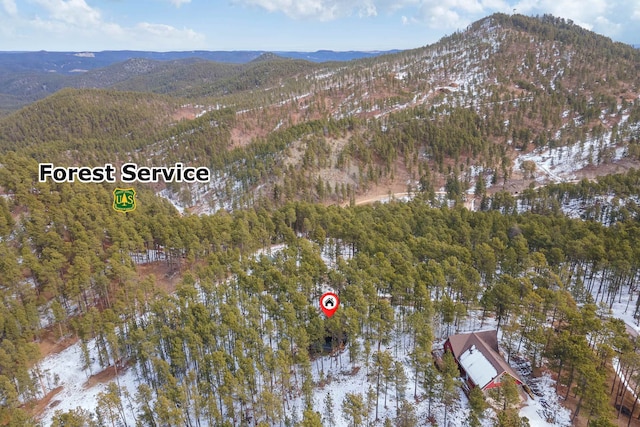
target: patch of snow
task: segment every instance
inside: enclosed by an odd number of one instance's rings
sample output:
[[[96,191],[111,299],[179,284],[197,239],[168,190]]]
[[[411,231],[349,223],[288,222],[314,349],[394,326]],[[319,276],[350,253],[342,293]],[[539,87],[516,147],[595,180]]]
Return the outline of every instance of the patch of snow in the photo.
[[[599,138],[591,137],[587,138],[586,141],[567,146],[552,148],[547,147],[539,148],[530,153],[518,156],[515,162],[515,166],[518,170],[524,161],[532,161],[536,164],[537,172],[542,172],[542,174],[536,173],[538,182],[565,182],[575,180],[576,178],[575,172],[591,164],[596,164],[604,162],[608,160],[615,160],[617,156],[624,156],[624,149],[620,151],[612,144],[611,131],[607,131]],[[606,159],[602,158],[602,154],[606,153],[606,149],[611,149],[611,159]]]
[[[151,249],[144,252],[130,252],[129,255],[131,259],[135,264],[140,265],[158,261],[164,261],[166,258],[165,252],[153,249]]]
[[[332,356],[323,356],[313,361],[312,370],[313,379],[316,384],[322,382],[328,384],[314,388],[313,397],[313,409],[323,414],[324,400],[328,393],[331,397],[334,407],[333,426],[338,427],[349,427],[350,425],[341,415],[341,405],[347,394],[361,395],[362,399],[366,402],[366,394],[369,388],[376,389],[375,375],[370,380],[367,376],[367,370],[370,375],[373,371],[372,363],[368,369],[362,361],[353,364],[348,361],[348,356],[347,351]],[[407,386],[413,385],[414,380],[410,356],[411,346],[411,340],[409,336],[403,335],[396,335],[388,346],[382,346],[380,351],[388,351],[392,354],[394,359],[402,362],[407,378]],[[449,410],[447,417],[447,425],[451,427],[465,427],[469,409],[468,399],[462,390],[458,389],[459,397]],[[381,423],[387,418],[393,420],[397,417],[396,406],[400,404],[396,397],[394,389],[390,386],[387,391],[385,407],[385,399],[384,386],[380,390],[378,405],[378,417]],[[407,387],[404,398],[410,402],[415,411],[418,421],[418,425],[430,425],[427,416],[429,403],[427,399],[423,399],[417,402],[413,399],[413,387]],[[443,425],[445,418],[445,409],[437,397],[432,400],[431,408],[432,414],[438,425]],[[297,398],[292,404],[292,408],[296,411],[298,420],[302,418],[304,404],[301,398]],[[374,407],[368,416],[370,423],[375,417],[375,402]],[[490,426],[490,421],[485,419],[483,425]],[[418,386],[418,393],[423,394],[422,388]],[[323,419],[324,425],[329,425],[328,420]],[[358,343],[362,349],[362,341]]]
[[[326,79],[332,76],[339,70],[333,71],[326,71],[326,70],[323,72],[319,71],[312,76],[316,78],[316,79],[321,80]]]
[[[531,427],[567,427],[571,426],[570,411],[560,405],[554,386],[555,382],[547,372],[540,377],[531,380],[530,385],[538,395],[535,399],[528,398],[525,405],[521,409],[519,413],[521,417],[527,417]]]
[[[43,380],[50,390],[62,385],[62,390],[56,395],[44,412],[41,419],[42,425],[51,425],[55,411],[59,410],[64,412],[81,407],[93,412],[98,406],[98,393],[106,391],[108,383],[99,383],[90,387],[87,382],[92,374],[100,373],[104,369],[99,365],[95,339],[87,343],[91,362],[89,371],[84,371],[80,368],[84,365],[81,346],[77,343],[57,354],[52,355],[44,359],[40,364],[39,371],[44,376]],[[134,369],[128,369],[116,378],[121,389],[126,390],[132,398],[136,392],[136,382]],[[131,410],[124,410],[128,425],[135,425],[135,416]],[[123,396],[123,405],[126,409],[128,403]]]
[[[274,256],[281,252],[286,248],[286,244],[277,244],[275,245],[271,245],[270,247],[266,248],[262,248],[256,251],[253,255],[253,256],[256,260],[262,256],[267,256],[269,257]]]
[[[389,195],[380,199],[380,203],[388,203],[397,201],[402,202],[407,202],[411,201],[415,197],[415,193],[411,193],[403,192],[401,193],[397,193]],[[414,185],[414,188],[417,188],[417,185]]]
[[[185,206],[177,200],[175,196],[167,189],[166,188],[157,193],[157,195],[166,199],[170,201],[172,205],[176,208],[180,214],[184,214],[185,210]]]

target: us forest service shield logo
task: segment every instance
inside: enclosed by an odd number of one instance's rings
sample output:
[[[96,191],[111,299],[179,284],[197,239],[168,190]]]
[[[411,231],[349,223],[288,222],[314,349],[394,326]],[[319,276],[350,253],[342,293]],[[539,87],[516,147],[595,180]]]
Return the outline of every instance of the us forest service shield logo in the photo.
[[[115,211],[122,212],[128,212],[132,211],[136,209],[136,200],[135,202],[136,191],[132,188],[117,188],[113,190],[114,199],[113,202],[113,207]]]

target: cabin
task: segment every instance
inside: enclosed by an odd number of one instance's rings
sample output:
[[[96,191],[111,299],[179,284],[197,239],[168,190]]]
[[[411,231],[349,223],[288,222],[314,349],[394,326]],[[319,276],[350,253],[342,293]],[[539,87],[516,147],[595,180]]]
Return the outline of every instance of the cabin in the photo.
[[[453,335],[448,338],[444,346],[445,351],[451,351],[457,363],[462,376],[466,383],[467,389],[478,387],[484,392],[501,385],[502,378],[506,375],[512,376],[517,385],[523,385],[523,381],[499,353],[497,333],[496,329],[485,331]]]

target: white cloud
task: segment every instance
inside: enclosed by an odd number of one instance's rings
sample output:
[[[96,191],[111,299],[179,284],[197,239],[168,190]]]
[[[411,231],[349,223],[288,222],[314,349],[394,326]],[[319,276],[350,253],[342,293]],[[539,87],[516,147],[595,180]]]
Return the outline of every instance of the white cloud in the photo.
[[[360,8],[358,13],[360,17],[366,17],[377,16],[378,12],[377,11],[377,7],[371,2],[365,2]]]
[[[625,23],[630,24],[630,19],[640,19],[640,5],[628,1],[606,0],[522,0],[514,5],[518,13],[531,14],[540,14],[547,13],[570,20],[584,28],[612,37],[624,34]],[[637,17],[633,14],[637,12]],[[627,32],[631,33],[627,27]]]
[[[425,24],[430,28],[451,29],[462,28],[474,20],[496,11],[510,12],[511,8],[507,0],[342,0],[232,0],[233,3],[252,7],[258,7],[270,12],[280,12],[294,19],[313,19],[321,21],[327,21],[356,14],[360,17],[378,16],[381,12],[394,13],[401,10],[408,11],[401,16],[402,25],[415,24]]]
[[[136,29],[143,33],[156,37],[171,39],[185,40],[190,40],[198,42],[204,41],[204,36],[201,34],[194,31],[194,30],[185,28],[181,30],[169,25],[163,24],[156,24],[144,22],[136,24]]]
[[[179,8],[182,4],[187,4],[191,2],[191,0],[169,0],[170,3],[174,5],[174,6]]]
[[[234,0],[233,3],[249,6],[261,7],[269,12],[281,12],[294,19],[305,18],[315,18],[321,20],[330,20],[335,18],[334,14],[339,2],[328,0],[238,0]]]
[[[464,22],[458,13],[453,9],[452,9],[439,5],[424,4],[420,9],[418,20],[427,23],[430,28],[443,28],[443,29],[463,26]]]
[[[497,11],[507,12],[512,10],[512,8],[507,1],[501,0],[482,0],[481,2],[483,9]]]
[[[44,8],[49,13],[49,19],[62,23],[69,24],[75,27],[94,27],[101,24],[101,15],[100,11],[91,7],[83,0],[36,0],[35,2]]]
[[[595,18],[595,23],[594,27],[597,32],[610,36],[618,34],[622,29],[622,24],[613,22],[607,18],[603,16],[599,16]]]
[[[405,0],[403,8],[414,8],[414,15],[404,15],[402,18],[403,25],[411,24],[426,25],[428,28],[449,30],[462,29],[472,22],[485,16],[495,12],[509,12],[513,9],[506,0]]]
[[[555,16],[573,20],[577,24],[586,27],[592,27],[597,17],[606,15],[608,11],[608,0],[540,0],[536,1],[524,0],[514,5],[518,13],[534,13],[538,14],[545,13],[549,13]]]
[[[614,0],[420,0],[411,3],[417,7],[417,11],[414,16],[403,17],[402,23],[426,24],[429,28],[440,29],[461,29],[476,20],[495,12],[511,13],[514,9],[518,13],[533,15],[549,14],[571,20],[576,24],[588,29],[610,36],[614,36],[622,34],[625,27],[622,22],[630,18],[640,20],[640,4],[633,11],[633,5],[629,2]]]
[[[11,16],[15,16],[17,13],[17,6],[15,0],[1,0],[0,4],[1,3],[6,13]]]
[[[38,8],[31,17],[21,16],[17,13],[10,19],[0,20],[0,49],[13,49],[84,50],[126,49],[155,50],[189,50],[206,47],[204,35],[188,28],[181,29],[161,23],[140,22],[131,26],[125,26],[105,18],[99,9],[92,7],[84,0],[31,0]],[[2,6],[9,12],[13,10],[14,0],[0,0]],[[185,3],[185,0],[170,0],[176,2]]]
[[[418,19],[410,18],[406,14],[403,23],[416,22],[426,19],[441,26],[441,18],[450,23],[459,23],[461,19],[457,12],[470,13],[482,13],[484,7],[479,0],[380,0],[232,0],[233,3],[242,5],[262,8],[269,12],[280,12],[294,19],[314,19],[322,21],[327,21],[356,14],[360,17],[376,16],[382,11],[393,12],[403,9],[409,8],[417,11]],[[482,0],[492,7],[496,4],[504,5],[504,0]]]
[[[474,17],[484,15],[484,7],[476,0],[423,0],[419,6],[419,10],[416,16],[416,21],[426,23],[430,28],[453,29],[464,27],[472,21]]]
[[[351,15],[355,12],[361,17],[369,17],[378,15],[378,11],[381,6],[391,6],[389,0],[232,0],[233,3],[246,6],[257,7],[267,10],[269,12],[280,12],[294,19],[314,19],[322,21],[327,21]]]

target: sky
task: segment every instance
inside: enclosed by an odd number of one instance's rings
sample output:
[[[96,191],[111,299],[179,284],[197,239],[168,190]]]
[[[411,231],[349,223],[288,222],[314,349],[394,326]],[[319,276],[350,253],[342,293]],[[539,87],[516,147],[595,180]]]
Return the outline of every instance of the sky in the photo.
[[[495,12],[541,15],[546,13],[572,20],[581,26],[625,43],[640,44],[640,0],[315,0],[0,0],[0,51],[71,51],[138,50],[168,51],[175,50],[230,50],[313,51],[321,49],[340,50],[379,50],[415,48],[435,42],[443,36],[463,29],[472,22]]]

